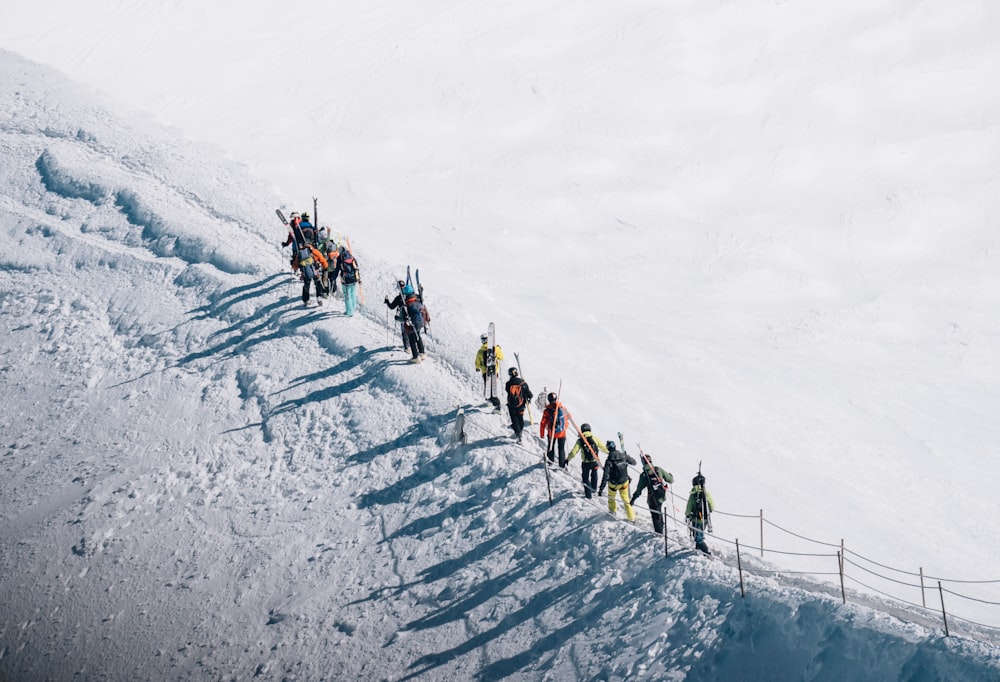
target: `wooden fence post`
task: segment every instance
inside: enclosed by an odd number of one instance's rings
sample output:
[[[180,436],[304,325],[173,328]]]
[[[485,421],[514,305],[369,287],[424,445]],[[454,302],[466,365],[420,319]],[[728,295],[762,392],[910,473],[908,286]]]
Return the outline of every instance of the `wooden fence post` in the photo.
[[[762,558],[764,555],[764,516],[763,509],[760,509],[760,553]]]
[[[844,584],[844,565],[842,553],[838,551],[837,555],[841,589],[842,595],[842,600],[845,605],[846,603],[846,594]]]
[[[943,589],[940,581],[938,581],[939,592],[940,596],[942,615],[944,623],[946,637],[950,636],[947,619],[943,595]]]
[[[665,557],[669,557],[668,534],[667,521],[667,517],[666,513],[663,509],[663,505],[661,505],[660,517],[662,525],[664,541],[664,547]],[[664,504],[665,505],[667,501],[665,499]]]
[[[741,597],[745,599],[745,591],[742,570],[739,541],[737,537],[736,542],[736,546],[738,567],[740,582]]]
[[[926,609],[926,601],[923,570],[921,566],[919,570],[920,574],[920,582],[921,590],[922,604]]]

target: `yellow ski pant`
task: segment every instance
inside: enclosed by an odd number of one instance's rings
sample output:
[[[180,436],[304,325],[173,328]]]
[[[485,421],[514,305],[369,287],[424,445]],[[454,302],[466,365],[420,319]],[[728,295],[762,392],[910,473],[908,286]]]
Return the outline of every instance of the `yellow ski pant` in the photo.
[[[608,509],[614,515],[617,507],[615,498],[616,494],[620,495],[625,508],[626,516],[628,521],[634,521],[635,517],[634,510],[630,502],[629,489],[629,481],[622,484],[608,484]]]

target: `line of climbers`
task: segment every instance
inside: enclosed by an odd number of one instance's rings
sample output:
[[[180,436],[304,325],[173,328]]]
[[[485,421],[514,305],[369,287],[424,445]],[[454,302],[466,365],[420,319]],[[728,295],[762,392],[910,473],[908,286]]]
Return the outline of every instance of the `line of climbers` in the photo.
[[[615,441],[595,437],[588,422],[578,428],[555,392],[538,397],[538,406],[542,411],[538,436],[545,444],[545,460],[563,470],[577,454],[581,454],[581,478],[586,499],[608,490],[608,510],[615,515],[617,510],[616,497],[620,498],[628,521],[635,522],[634,502],[645,489],[655,533],[663,534],[665,516],[662,510],[669,485],[674,482],[674,476],[661,467],[654,466],[648,454],[642,457],[642,468],[634,494],[628,494],[631,481],[628,467],[639,463],[625,451],[623,439],[619,436],[620,448]],[[337,289],[338,276],[343,287],[346,316],[353,316],[357,308],[361,281],[360,268],[349,247],[333,238],[328,226],[316,231],[307,212],[292,212],[289,222],[289,234],[282,246],[295,245],[290,265],[303,282],[302,303],[308,306],[311,285],[315,287],[318,305]],[[385,295],[384,304],[395,312],[395,319],[399,326],[404,350],[412,354],[411,362],[422,362],[426,355],[422,336],[430,321],[430,314],[423,300],[423,291],[419,283],[414,287],[407,272],[407,280],[397,280],[398,294],[392,299]],[[689,529],[698,550],[709,553],[704,534],[711,531],[710,515],[714,508],[714,501],[705,487],[705,479],[700,470],[692,482],[685,513]],[[505,390],[512,429],[517,443],[522,443],[525,411],[531,422],[530,407],[534,395],[516,367],[509,367]],[[490,347],[488,334],[483,333],[474,366],[481,374],[488,403],[499,413],[501,404],[496,385],[504,355],[498,343]],[[577,440],[567,456],[565,446],[570,423],[577,432]],[[600,452],[607,455],[599,485]]]
[[[307,211],[292,212],[288,222],[288,234],[282,246],[294,246],[290,262],[293,273],[297,273],[303,284],[302,293],[303,306],[309,306],[311,288],[315,289],[317,304],[321,307],[330,294],[337,292],[338,278],[342,286],[346,316],[352,317],[358,309],[360,295],[363,303],[360,266],[351,249],[349,239],[335,238],[328,226],[316,230]],[[398,280],[398,293],[392,301],[387,295],[384,300],[386,307],[397,310],[395,318],[400,327],[404,352],[412,352],[412,362],[421,362],[425,357],[423,334],[430,321],[430,314],[423,302],[423,291],[419,284],[419,271],[417,275],[418,287],[414,288],[408,271],[406,280]]]
[[[297,273],[303,284],[302,299],[304,307],[309,305],[311,287],[315,288],[317,304],[321,306],[331,293],[337,293],[338,278],[341,283],[345,307],[345,316],[352,317],[357,310],[361,281],[360,267],[349,247],[349,243],[343,243],[334,238],[329,228],[324,226],[317,231],[311,222],[309,212],[293,212],[289,219],[289,232],[282,246],[294,245],[290,263],[293,273]]]
[[[604,440],[594,435],[588,422],[578,427],[555,391],[538,396],[537,405],[542,411],[539,427],[539,438],[544,442],[546,465],[566,469],[570,461],[579,454],[581,458],[581,479],[585,497],[602,496],[608,489],[608,511],[614,515],[617,511],[617,497],[622,501],[627,521],[635,522],[633,503],[645,491],[655,534],[663,534],[665,516],[663,509],[669,487],[674,481],[673,475],[661,467],[653,465],[651,456],[646,453],[640,458],[642,467],[634,493],[629,493],[631,478],[628,467],[640,464],[625,451],[624,440],[619,432],[618,444],[614,439]],[[710,514],[715,508],[714,500],[706,488],[704,475],[699,471],[692,480],[685,513],[689,533],[699,551],[711,554],[704,537],[712,531]],[[522,443],[525,412],[530,416],[531,401],[534,396],[517,367],[510,367],[505,387],[508,411],[516,443]],[[488,334],[482,334],[475,367],[482,375],[487,403],[496,406],[494,412],[499,412],[499,401],[491,391],[489,379],[500,373],[500,362],[504,357],[502,349],[497,343],[491,350],[488,346]],[[571,425],[578,437],[567,455],[565,447],[567,434]],[[497,361],[489,365],[485,359],[491,357]],[[607,456],[602,467],[600,452]],[[598,471],[603,468],[603,473],[598,484]]]

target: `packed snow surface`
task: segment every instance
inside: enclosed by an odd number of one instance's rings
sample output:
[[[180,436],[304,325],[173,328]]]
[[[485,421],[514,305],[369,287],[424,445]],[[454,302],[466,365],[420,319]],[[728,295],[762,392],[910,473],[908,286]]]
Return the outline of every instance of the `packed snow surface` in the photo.
[[[944,2],[744,3],[337,2],[307,7],[275,2],[40,2],[4,8],[0,34],[0,370],[0,676],[4,679],[630,679],[991,680],[1000,676],[999,358],[1000,46],[1000,5]],[[490,320],[511,366],[516,351],[533,391],[557,390],[574,417],[637,453],[640,446],[676,477],[666,549],[640,497],[635,526],[582,494],[577,459],[546,481],[536,423],[521,446],[484,403],[473,357]],[[275,210],[315,210],[321,222],[352,243],[364,274],[362,315],[345,318],[341,299],[304,309]],[[420,268],[432,316],[426,363],[409,365],[382,299],[409,265]],[[699,465],[717,504],[711,559],[693,551],[680,511]],[[467,443],[454,440],[458,409],[465,412]]]

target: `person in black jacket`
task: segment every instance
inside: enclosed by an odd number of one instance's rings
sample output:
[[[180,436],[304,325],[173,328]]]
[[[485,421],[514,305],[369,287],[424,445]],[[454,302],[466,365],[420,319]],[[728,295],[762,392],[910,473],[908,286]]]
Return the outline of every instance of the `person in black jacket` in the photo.
[[[401,292],[391,302],[387,295],[384,299],[385,305],[391,309],[397,309],[396,319],[401,325],[404,351],[408,349],[412,354],[412,362],[421,362],[425,356],[425,349],[420,333],[423,326],[423,304],[418,295],[411,286],[400,280],[398,286]]]
[[[632,523],[635,518],[629,495],[630,478],[628,472],[628,464],[635,465],[637,461],[625,452],[618,449],[613,440],[608,440],[606,444],[609,453],[605,463],[603,475],[599,488],[598,495],[602,495],[606,486],[608,490],[608,509],[612,514],[616,514],[616,493],[620,495],[625,508],[627,520]]]
[[[644,489],[647,491],[646,500],[650,510],[654,532],[662,535],[664,526],[664,518],[662,510],[662,506],[667,496],[668,485],[674,482],[674,476],[658,465],[653,467],[654,471],[650,471],[650,465],[643,459],[643,470],[639,477],[635,491],[630,500],[633,505]],[[662,489],[657,479],[657,475],[663,484]]]
[[[511,425],[518,443],[522,442],[522,435],[524,424],[524,413],[533,395],[528,385],[520,376],[516,367],[510,367],[508,373],[510,378],[505,385],[508,407],[511,419]]]

